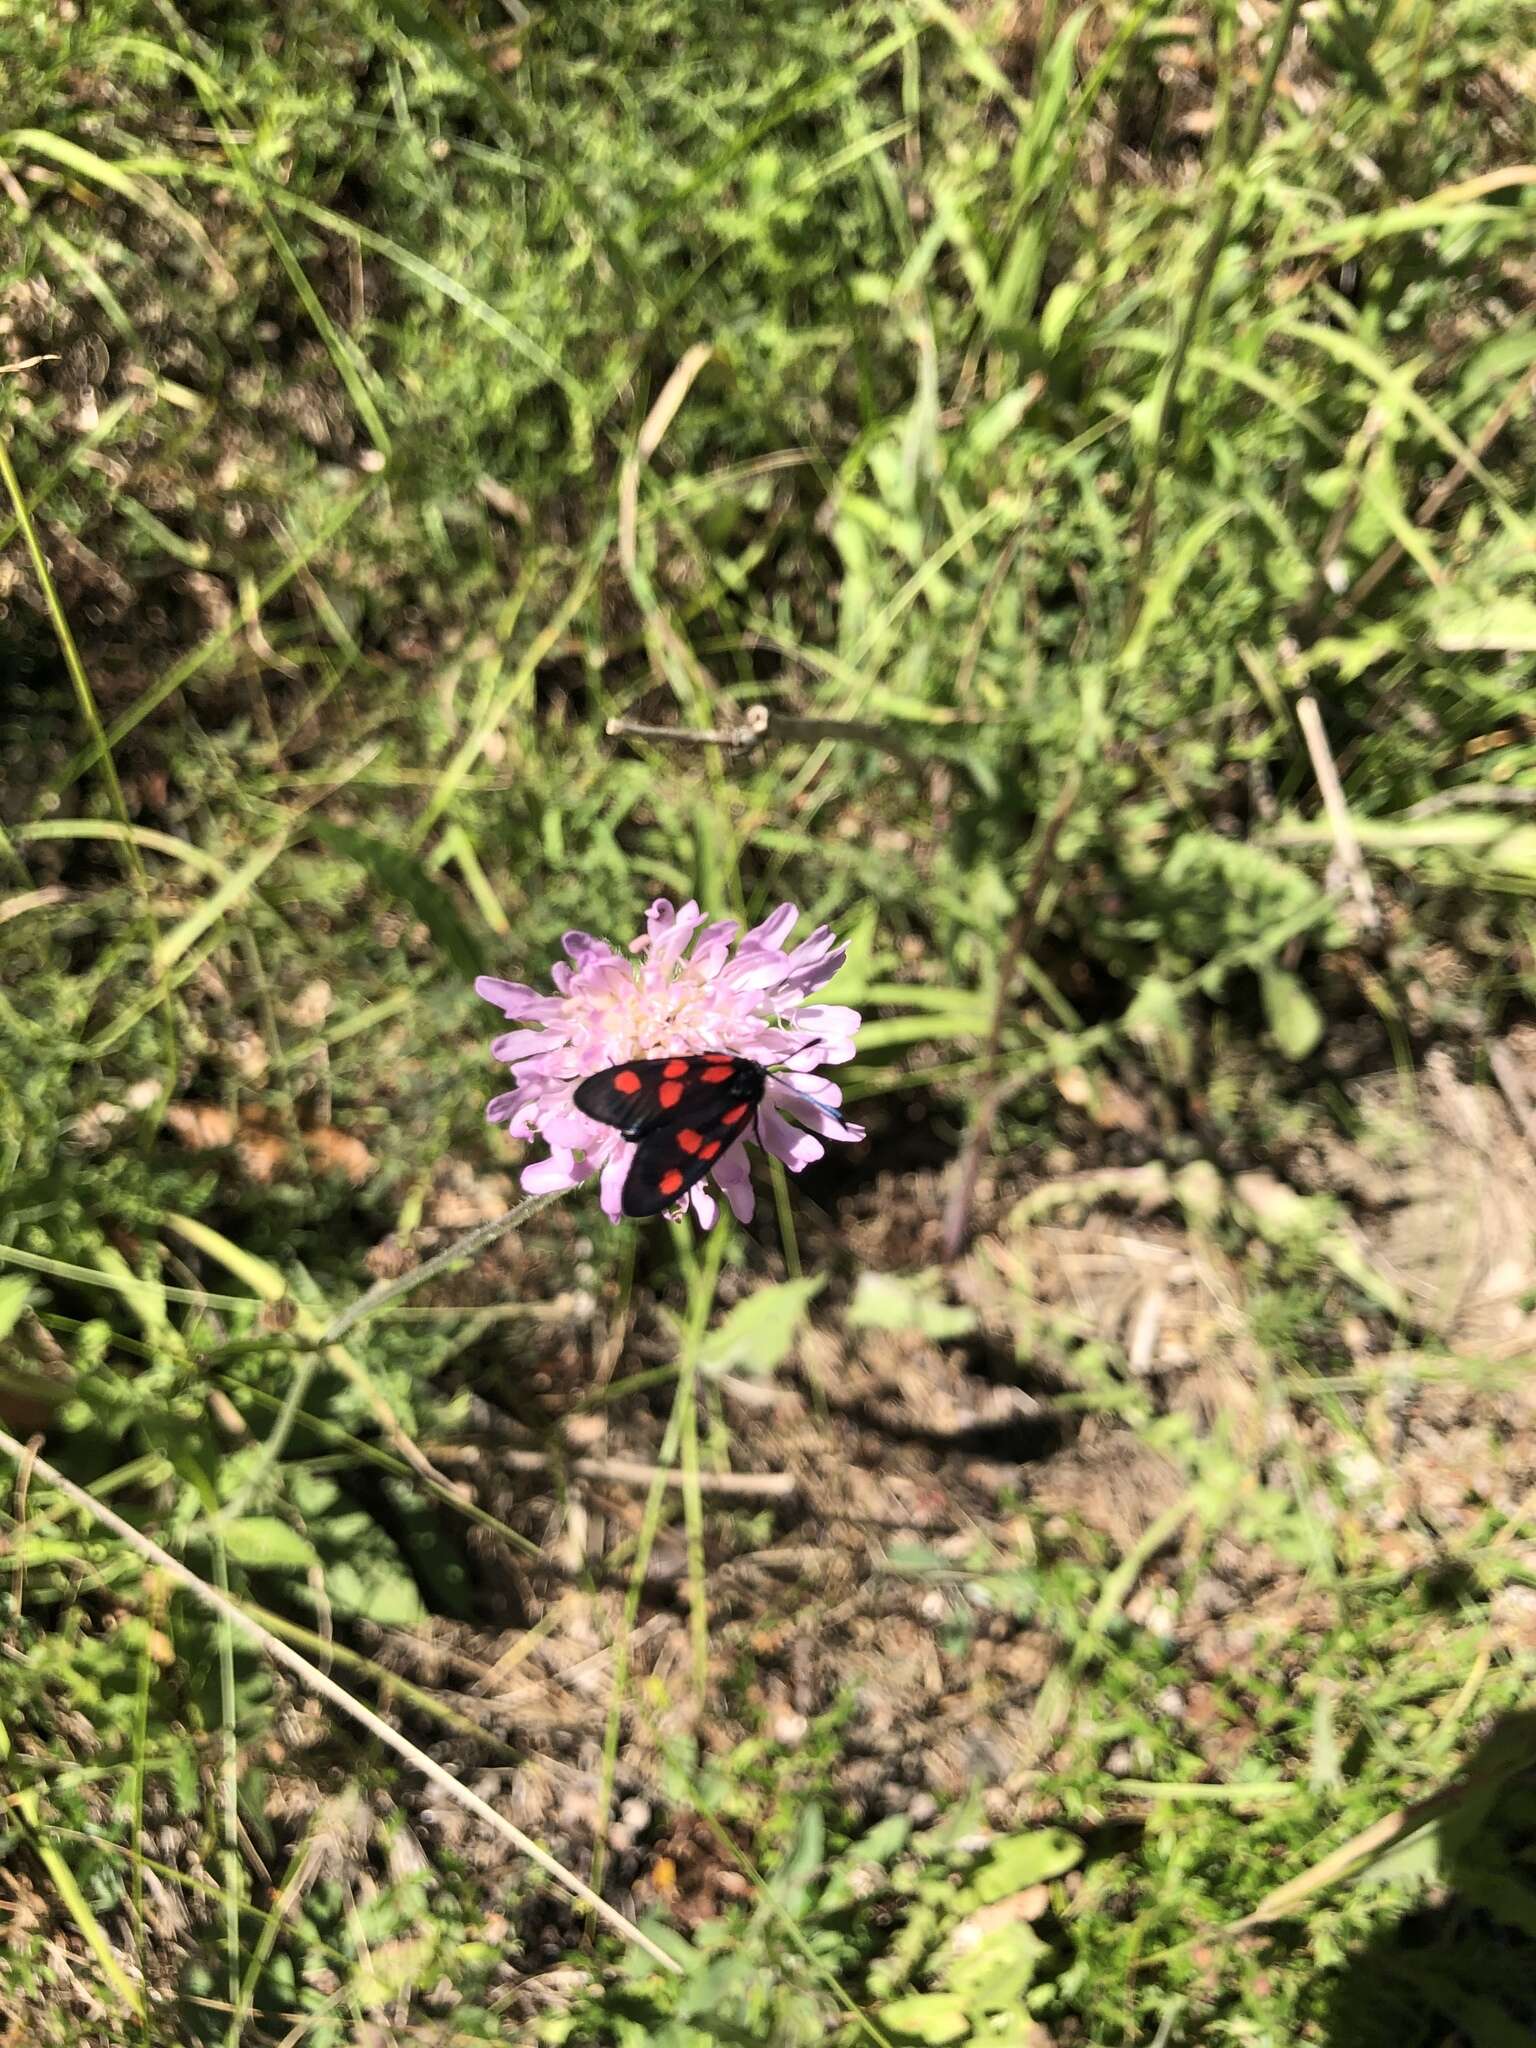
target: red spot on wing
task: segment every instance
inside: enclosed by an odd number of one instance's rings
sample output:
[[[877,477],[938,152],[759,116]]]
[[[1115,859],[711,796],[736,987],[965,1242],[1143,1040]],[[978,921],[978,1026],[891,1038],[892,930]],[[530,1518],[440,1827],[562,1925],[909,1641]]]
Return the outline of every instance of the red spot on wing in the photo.
[[[706,1067],[699,1077],[702,1082],[710,1084],[718,1084],[731,1078],[735,1070],[731,1064]]]
[[[662,1081],[658,1091],[658,1100],[663,1110],[670,1110],[680,1101],[683,1093],[682,1084],[675,1080]]]
[[[722,1149],[720,1141],[716,1140],[704,1146],[700,1156],[706,1160],[713,1159]]]
[[[676,1133],[676,1142],[683,1151],[689,1154],[697,1154],[704,1143],[700,1133],[690,1128],[683,1128]]]
[[[674,1195],[682,1188],[684,1176],[679,1169],[672,1169],[661,1176],[657,1184],[660,1193],[666,1196]]]
[[[627,1095],[639,1093],[643,1085],[639,1075],[634,1070],[625,1068],[616,1072],[613,1078],[613,1086],[620,1092]]]
[[[685,1059],[680,1057],[667,1060],[662,1070],[663,1079],[671,1081],[679,1079],[687,1073],[689,1062]]]
[[[722,1121],[728,1124],[735,1124],[740,1122],[749,1114],[751,1105],[744,1103],[739,1103],[726,1110],[723,1114]]]

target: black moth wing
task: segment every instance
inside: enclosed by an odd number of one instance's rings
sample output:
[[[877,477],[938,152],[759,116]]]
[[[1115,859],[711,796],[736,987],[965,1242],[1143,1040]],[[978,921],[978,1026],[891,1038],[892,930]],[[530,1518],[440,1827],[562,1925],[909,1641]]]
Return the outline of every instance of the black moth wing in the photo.
[[[676,1205],[752,1125],[752,1116],[766,1088],[766,1069],[737,1055],[704,1053],[631,1061],[584,1079],[573,1093],[578,1110],[617,1129],[636,1146],[621,1198],[624,1215],[637,1218],[654,1216]]]
[[[664,1060],[639,1059],[605,1069],[582,1080],[572,1094],[575,1108],[597,1121],[621,1130],[627,1136],[636,1136],[659,1111],[657,1099]],[[617,1084],[620,1073],[633,1078],[638,1085],[621,1090]]]
[[[652,1217],[676,1206],[708,1172],[738,1134],[718,1131],[707,1141],[720,1143],[714,1158],[706,1159],[696,1154],[690,1157],[679,1150],[672,1135],[663,1131],[651,1133],[636,1144],[633,1160],[620,1198],[623,1215],[637,1219]]]
[[[627,1139],[636,1140],[655,1127],[677,1119],[681,1128],[742,1101],[754,1106],[762,1097],[766,1076],[764,1068],[735,1054],[703,1054],[632,1060],[601,1071],[582,1080],[573,1093],[573,1106],[593,1119],[620,1130]]]

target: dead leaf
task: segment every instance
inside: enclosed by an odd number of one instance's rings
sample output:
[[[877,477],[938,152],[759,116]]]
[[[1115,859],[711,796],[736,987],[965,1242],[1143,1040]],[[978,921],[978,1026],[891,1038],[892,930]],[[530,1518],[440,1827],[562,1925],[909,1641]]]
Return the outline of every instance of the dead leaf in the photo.
[[[70,1126],[71,1136],[76,1144],[86,1149],[99,1149],[110,1143],[112,1130],[126,1119],[127,1112],[121,1105],[104,1101],[81,1113]]]
[[[478,1174],[463,1161],[449,1159],[444,1162],[438,1183],[428,1203],[427,1221],[436,1228],[454,1230],[464,1229],[490,1220],[510,1207],[513,1199],[512,1182],[502,1173]]]
[[[308,982],[289,1006],[288,1013],[290,1021],[300,1030],[313,1031],[323,1024],[330,1012],[333,1000],[331,985],[321,977]]]
[[[1058,1091],[1067,1102],[1076,1107],[1085,1107],[1092,1101],[1094,1092],[1092,1079],[1082,1066],[1073,1066],[1062,1070],[1053,1077]]]
[[[965,1916],[953,1930],[948,1946],[955,1955],[963,1954],[977,1947],[986,1936],[1001,1927],[1018,1923],[1032,1923],[1043,1915],[1050,1905],[1050,1886],[1044,1882],[1031,1885],[1015,1893],[982,1906]]]
[[[414,1255],[402,1245],[397,1237],[391,1236],[380,1241],[364,1256],[363,1263],[365,1269],[374,1280],[393,1280],[408,1270],[414,1262]]]
[[[193,1151],[203,1151],[227,1147],[234,1143],[236,1129],[234,1116],[219,1104],[181,1102],[169,1104],[164,1113],[164,1121],[184,1146]]]
[[[264,1042],[256,1032],[247,1030],[231,1038],[226,1047],[229,1058],[243,1080],[254,1085],[263,1082],[269,1070],[269,1056]]]
[[[373,1168],[373,1158],[360,1139],[329,1126],[321,1126],[304,1134],[304,1143],[311,1163],[316,1172],[341,1174],[354,1185],[359,1185],[367,1179]]]
[[[1122,1086],[1113,1080],[1101,1079],[1094,1099],[1090,1106],[1090,1113],[1096,1125],[1102,1129],[1118,1129],[1140,1135],[1150,1129],[1150,1119],[1144,1106]]]
[[[242,1168],[248,1178],[260,1185],[269,1185],[287,1164],[289,1149],[286,1140],[276,1132],[268,1129],[256,1118],[248,1117],[243,1124],[237,1148],[237,1154]]]

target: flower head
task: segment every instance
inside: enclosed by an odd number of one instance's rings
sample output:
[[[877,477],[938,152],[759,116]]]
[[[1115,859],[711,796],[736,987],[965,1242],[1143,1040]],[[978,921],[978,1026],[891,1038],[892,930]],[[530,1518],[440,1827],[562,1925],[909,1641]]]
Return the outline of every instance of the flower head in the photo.
[[[488,976],[476,980],[476,992],[519,1026],[493,1041],[490,1051],[511,1068],[515,1086],[488,1103],[488,1120],[505,1123],[512,1137],[547,1141],[550,1153],[525,1165],[520,1181],[527,1192],[563,1191],[598,1173],[603,1210],[615,1222],[634,1147],[621,1134],[574,1109],[572,1094],[581,1079],[627,1060],[704,1051],[727,1052],[771,1068],[753,1128],[761,1146],[797,1172],[823,1155],[821,1139],[858,1140],[864,1132],[838,1115],[842,1091],[815,1069],[851,1059],[860,1017],[851,1007],[807,1002],[840,968],[846,955],[827,926],[790,949],[784,944],[799,912],[786,903],[742,937],[734,919],[710,924],[692,900],[677,910],[664,898],[650,905],[645,933],[631,942],[629,959],[609,943],[575,931],[561,941],[568,960],[551,968],[552,994]],[[755,1201],[743,1143],[724,1151],[711,1174],[741,1221],[750,1220]],[[714,1219],[717,1205],[701,1181],[687,1198],[706,1228]]]

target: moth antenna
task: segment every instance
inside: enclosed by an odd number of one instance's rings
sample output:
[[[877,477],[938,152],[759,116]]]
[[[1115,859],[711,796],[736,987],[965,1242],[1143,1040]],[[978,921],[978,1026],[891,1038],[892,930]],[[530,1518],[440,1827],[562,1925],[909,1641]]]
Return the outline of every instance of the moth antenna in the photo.
[[[791,1088],[790,1092],[800,1099],[812,1104],[822,1115],[830,1117],[836,1122],[844,1124],[849,1121],[841,1109],[815,1100],[798,1089]],[[793,1048],[775,1067],[767,1071],[778,1072],[787,1060],[794,1057],[796,1053],[812,1045],[825,1044],[824,1040],[814,1037]]]
[[[823,1040],[813,1037],[791,1048],[769,1071],[777,1071],[801,1051],[815,1045],[824,1044]]]

